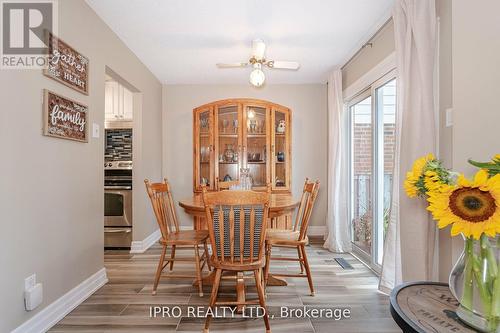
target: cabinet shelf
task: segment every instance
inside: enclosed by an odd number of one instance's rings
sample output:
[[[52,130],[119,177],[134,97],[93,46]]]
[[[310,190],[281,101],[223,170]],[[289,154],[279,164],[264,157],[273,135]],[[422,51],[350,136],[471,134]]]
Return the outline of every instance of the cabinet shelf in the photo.
[[[238,164],[238,162],[218,162],[219,165],[229,165]]]
[[[221,133],[220,132],[219,137],[232,138],[237,138],[238,136],[238,134],[233,134],[227,133],[229,134]]]
[[[255,164],[260,165],[258,164],[265,165],[266,163],[266,161],[249,161],[246,163],[251,164]]]

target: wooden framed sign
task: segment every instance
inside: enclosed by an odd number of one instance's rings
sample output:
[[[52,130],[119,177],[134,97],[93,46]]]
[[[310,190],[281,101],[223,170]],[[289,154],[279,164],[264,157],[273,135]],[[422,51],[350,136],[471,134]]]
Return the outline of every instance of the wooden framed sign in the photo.
[[[75,101],[56,94],[48,90],[44,89],[43,126],[43,134],[49,136],[78,141],[83,142],[88,142],[88,108],[87,106]]]
[[[47,41],[48,51],[48,61],[46,69],[44,69],[44,74],[49,77],[74,89],[84,94],[88,95],[89,69],[89,59],[74,49],[66,43],[46,30],[45,33],[45,37]]]

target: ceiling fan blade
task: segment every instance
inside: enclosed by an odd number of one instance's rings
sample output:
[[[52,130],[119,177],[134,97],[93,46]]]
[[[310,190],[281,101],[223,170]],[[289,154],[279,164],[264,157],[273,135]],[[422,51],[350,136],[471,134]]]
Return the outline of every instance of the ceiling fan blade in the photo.
[[[252,56],[257,60],[265,59],[264,58],[265,54],[266,46],[263,40],[259,39],[256,39],[252,41]]]
[[[248,63],[240,62],[238,63],[217,63],[216,66],[220,68],[234,68],[245,67],[249,64]]]
[[[297,70],[300,68],[300,64],[298,62],[288,61],[269,61],[266,63],[268,67],[278,69],[282,69]]]

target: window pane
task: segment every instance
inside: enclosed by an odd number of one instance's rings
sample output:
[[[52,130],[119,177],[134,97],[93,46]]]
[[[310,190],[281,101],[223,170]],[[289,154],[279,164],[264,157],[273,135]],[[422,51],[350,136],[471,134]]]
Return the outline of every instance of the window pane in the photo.
[[[351,210],[352,239],[353,243],[367,253],[371,253],[372,223],[372,193],[371,189],[373,176],[372,163],[372,153],[373,149],[372,138],[372,132],[373,126],[372,121],[371,96],[352,106],[351,107],[351,135],[352,145],[351,160],[352,176],[351,180],[352,190],[352,212]]]
[[[377,113],[382,121],[378,124],[384,128],[380,128],[381,134],[379,138],[381,141],[378,146],[381,154],[383,154],[380,159],[382,165],[379,166],[379,181],[381,188],[379,193],[384,198],[379,202],[379,206],[377,219],[378,223],[377,242],[377,263],[382,264],[384,241],[390,217],[391,197],[393,173],[393,169],[395,146],[395,121],[396,99],[396,80],[394,79],[377,89]]]

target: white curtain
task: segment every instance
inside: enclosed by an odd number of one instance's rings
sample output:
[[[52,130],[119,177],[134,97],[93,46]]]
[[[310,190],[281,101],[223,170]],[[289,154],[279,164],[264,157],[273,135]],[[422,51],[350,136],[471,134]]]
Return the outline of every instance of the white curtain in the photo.
[[[434,266],[435,226],[425,208],[425,201],[408,198],[405,194],[402,184],[407,171],[411,169],[414,160],[431,152],[435,153],[437,136],[435,122],[434,81],[436,39],[436,23],[435,0],[396,0],[393,12],[393,18],[395,30],[395,43],[398,78],[397,87],[396,146],[391,217],[386,240],[381,278],[379,289],[386,292],[403,282],[415,280],[430,280],[435,277]]]
[[[328,102],[328,204],[327,223],[328,235],[323,247],[335,252],[347,252],[351,251],[351,246],[349,230],[349,223],[347,217],[348,204],[347,189],[347,142],[345,120],[346,120],[342,92],[342,74],[341,69],[336,69],[330,75],[328,81],[328,90],[327,94]]]

